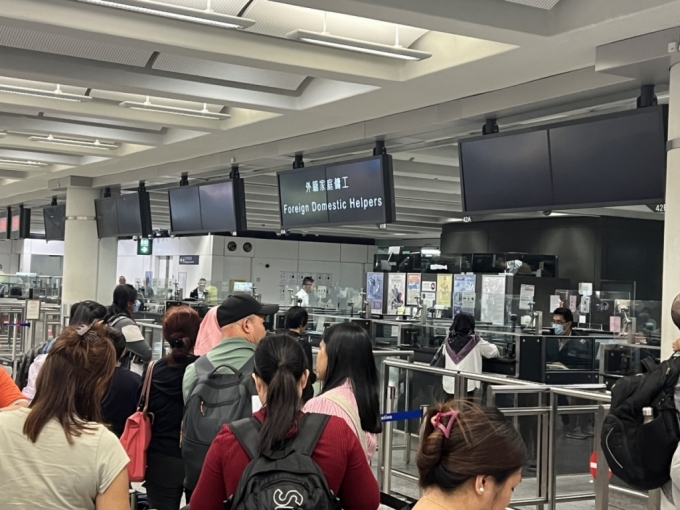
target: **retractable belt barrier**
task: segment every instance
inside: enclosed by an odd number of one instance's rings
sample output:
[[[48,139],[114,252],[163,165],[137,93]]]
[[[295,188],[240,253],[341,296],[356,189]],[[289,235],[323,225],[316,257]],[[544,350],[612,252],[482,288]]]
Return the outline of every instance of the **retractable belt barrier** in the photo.
[[[392,422],[422,418],[426,411],[427,405],[418,410],[396,411],[397,388],[390,384],[389,369],[406,372],[408,382],[413,373],[427,374],[431,376],[444,376],[455,379],[456,399],[464,399],[468,381],[490,383],[487,394],[491,399],[500,394],[529,394],[537,396],[533,407],[505,407],[500,409],[506,416],[515,418],[530,417],[538,420],[536,439],[536,470],[537,496],[511,501],[511,507],[532,506],[556,510],[558,503],[594,500],[596,510],[607,510],[610,492],[618,492],[645,502],[648,509],[659,509],[659,491],[652,491],[648,494],[609,484],[608,467],[598,439],[602,424],[610,406],[611,396],[601,391],[606,389],[605,384],[585,385],[549,386],[544,384],[484,374],[474,374],[389,359],[385,359],[382,364],[380,384],[381,420],[384,424],[379,450],[378,477],[381,491],[391,495],[391,480],[393,476],[417,484],[416,477],[402,470],[393,468],[393,450],[400,449],[405,445],[393,445],[393,435],[397,432],[418,441],[406,426],[403,430],[395,430]],[[598,454],[597,477],[594,481],[594,491],[557,495],[557,482],[556,449],[560,416],[574,414],[595,414],[595,443]],[[558,405],[558,396],[575,398],[593,402],[588,405]],[[405,407],[413,404],[406,398]]]

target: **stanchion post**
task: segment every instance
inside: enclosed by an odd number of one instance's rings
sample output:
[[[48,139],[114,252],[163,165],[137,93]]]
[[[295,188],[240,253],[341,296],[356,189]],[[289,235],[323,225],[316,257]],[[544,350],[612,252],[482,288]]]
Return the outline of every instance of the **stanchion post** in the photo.
[[[385,414],[387,405],[387,392],[388,390],[386,386],[389,379],[386,373],[390,368],[386,364],[387,359],[382,360],[382,369],[379,373],[380,403],[380,410],[381,414]],[[383,484],[383,477],[385,453],[387,445],[385,438],[385,429],[383,426],[383,433],[379,436],[378,459],[378,481],[381,491],[384,492],[382,484]]]
[[[18,365],[17,356],[16,354],[17,350],[17,339],[19,330],[17,325],[18,317],[18,312],[14,312],[10,315],[13,326],[10,326],[13,328],[12,333],[12,365],[13,369],[12,372],[12,376],[16,382]]]
[[[601,403],[596,414],[595,431],[595,439],[597,455],[597,476],[595,480],[595,510],[607,510],[609,507],[608,501],[609,493],[609,467],[603,451],[600,439],[601,435],[603,423],[606,415],[606,409]]]
[[[547,479],[548,485],[548,510],[556,510],[556,499],[557,491],[556,484],[557,480],[556,471],[556,444],[558,413],[558,395],[551,391],[550,396],[549,429],[549,442],[547,467],[548,475]]]
[[[388,495],[390,494],[391,484],[392,458],[393,422],[389,421],[384,423],[383,432],[383,447],[384,451],[383,456],[382,482],[381,491]],[[389,386],[386,402],[385,413],[389,414],[393,413],[393,407],[396,392],[394,386]]]
[[[405,464],[410,464],[411,454],[412,440],[410,430],[410,424],[409,420],[405,420],[405,443],[404,460]],[[405,388],[405,403],[404,410],[410,409],[411,405],[410,398],[410,388],[412,381],[412,372],[410,369],[406,369]]]

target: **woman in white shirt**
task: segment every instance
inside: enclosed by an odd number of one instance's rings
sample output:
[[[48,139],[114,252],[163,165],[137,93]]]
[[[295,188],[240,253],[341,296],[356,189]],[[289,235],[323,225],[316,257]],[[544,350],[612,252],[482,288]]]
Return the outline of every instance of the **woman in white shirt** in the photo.
[[[495,358],[500,355],[497,346],[484,340],[475,333],[475,318],[469,313],[462,312],[455,316],[449,335],[442,347],[445,359],[445,369],[477,374],[482,374],[482,357],[489,358]],[[453,398],[455,391],[456,378],[443,376],[443,390]],[[469,380],[467,384],[467,397],[473,397],[475,391],[481,387],[481,382]]]
[[[77,329],[70,327],[66,328],[52,346],[37,379],[35,397],[29,407],[0,413],[0,507],[20,510],[39,509],[46,510],[129,510],[127,465],[129,460],[117,437],[102,424],[101,403],[116,365],[115,349],[109,337],[110,328],[98,324]]]

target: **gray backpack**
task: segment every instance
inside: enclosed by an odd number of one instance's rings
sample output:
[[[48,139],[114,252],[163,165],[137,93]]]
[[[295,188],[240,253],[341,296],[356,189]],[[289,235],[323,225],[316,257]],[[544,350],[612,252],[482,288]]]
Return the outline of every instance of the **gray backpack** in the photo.
[[[185,406],[182,430],[182,441],[181,446],[186,475],[184,484],[186,488],[192,490],[196,487],[206,455],[211,444],[223,426],[244,418],[252,417],[252,396],[257,394],[252,377],[254,362],[253,357],[239,370],[230,365],[224,364],[215,367],[206,356],[202,356],[194,364],[197,377],[197,381]]]

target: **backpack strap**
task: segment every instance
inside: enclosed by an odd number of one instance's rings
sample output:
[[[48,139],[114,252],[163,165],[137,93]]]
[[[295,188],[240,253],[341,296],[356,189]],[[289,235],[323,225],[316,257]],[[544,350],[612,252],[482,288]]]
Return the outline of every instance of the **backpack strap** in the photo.
[[[655,370],[658,366],[651,356],[646,358],[642,359],[640,363],[645,372],[650,373]]]
[[[195,369],[197,379],[208,376],[214,370],[214,366],[206,354],[200,357],[195,361],[193,365]]]
[[[259,456],[259,450],[261,423],[255,418],[244,418],[246,419],[239,420],[228,425],[232,433],[237,440],[252,460]]]
[[[338,392],[332,390],[323,394],[319,397],[324,398],[338,405],[341,409],[348,417],[353,425],[357,438],[358,438],[365,453],[368,453],[368,446],[365,432],[363,431],[359,414],[357,410],[345,396]]]
[[[313,413],[306,413],[301,421],[299,430],[291,446],[296,451],[306,456],[311,456],[330,418],[328,415]]]

